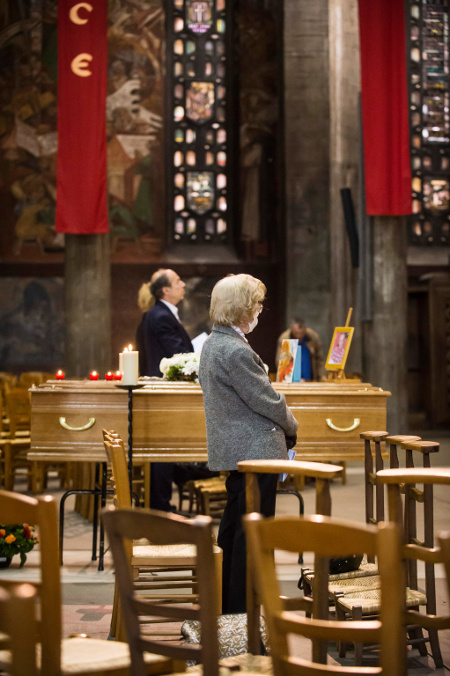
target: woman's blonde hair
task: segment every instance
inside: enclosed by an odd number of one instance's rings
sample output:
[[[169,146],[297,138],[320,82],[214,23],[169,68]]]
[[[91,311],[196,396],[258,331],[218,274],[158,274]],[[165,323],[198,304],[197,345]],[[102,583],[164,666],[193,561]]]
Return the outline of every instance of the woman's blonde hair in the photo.
[[[235,326],[247,322],[251,322],[256,312],[260,307],[266,293],[266,287],[261,281],[247,274],[241,274],[235,275],[231,274],[217,282],[213,289],[211,297],[210,314],[210,318],[215,324],[229,326]]]
[[[151,282],[148,282],[141,285],[138,294],[138,305],[142,312],[147,312],[151,308],[155,301],[153,296],[150,291]]]

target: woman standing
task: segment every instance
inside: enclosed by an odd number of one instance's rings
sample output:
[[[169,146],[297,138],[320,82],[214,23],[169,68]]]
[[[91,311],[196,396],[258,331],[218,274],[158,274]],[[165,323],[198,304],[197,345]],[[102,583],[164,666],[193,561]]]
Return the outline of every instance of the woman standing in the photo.
[[[241,613],[246,611],[246,555],[242,517],[245,513],[245,476],[237,471],[237,463],[242,460],[259,459],[287,459],[287,449],[295,445],[298,424],[285,402],[284,396],[273,388],[262,361],[249,345],[246,337],[257,325],[266,290],[262,282],[247,274],[226,276],[216,284],[212,292],[210,316],[214,324],[211,334],[203,346],[200,362],[199,380],[203,390],[207,435],[209,469],[216,471],[230,471],[226,482],[227,502],[219,529],[218,544],[223,550],[223,613]],[[266,516],[274,516],[275,510],[277,475],[259,474],[258,479],[261,495],[261,512]]]

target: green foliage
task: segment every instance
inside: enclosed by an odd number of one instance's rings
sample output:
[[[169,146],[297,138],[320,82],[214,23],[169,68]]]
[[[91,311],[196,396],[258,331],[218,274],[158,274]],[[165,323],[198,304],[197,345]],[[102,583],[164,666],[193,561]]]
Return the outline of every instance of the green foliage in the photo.
[[[16,554],[20,554],[20,567],[22,567],[26,561],[26,554],[31,551],[38,541],[38,537],[33,526],[26,524],[15,524],[13,525],[0,525],[0,556],[11,558]]]
[[[187,375],[182,372],[182,367],[173,365],[168,368],[168,369],[164,375],[164,379],[170,381],[179,381],[196,382],[198,376],[194,373]]]

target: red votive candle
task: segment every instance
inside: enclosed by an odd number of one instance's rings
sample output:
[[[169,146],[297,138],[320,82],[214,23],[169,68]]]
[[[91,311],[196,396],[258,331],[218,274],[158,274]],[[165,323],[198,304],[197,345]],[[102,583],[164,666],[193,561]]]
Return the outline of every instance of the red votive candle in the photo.
[[[65,378],[65,374],[62,370],[58,370],[55,375],[55,378],[58,380],[63,380]]]
[[[121,379],[122,381],[122,373],[120,371],[116,371],[114,374],[114,380],[120,381]]]
[[[97,380],[99,379],[99,375],[98,372],[94,371],[93,371],[89,374],[89,378],[92,380]]]
[[[105,375],[105,380],[108,381],[112,381],[114,378],[114,376],[112,372],[107,372]]]

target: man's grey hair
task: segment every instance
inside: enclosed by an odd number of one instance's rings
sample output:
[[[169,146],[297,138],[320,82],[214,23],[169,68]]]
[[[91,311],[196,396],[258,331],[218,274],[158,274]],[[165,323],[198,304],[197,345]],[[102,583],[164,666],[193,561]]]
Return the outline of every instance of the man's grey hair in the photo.
[[[163,287],[171,287],[171,284],[166,270],[158,271],[153,275],[150,286],[150,291],[156,300],[160,300],[163,296]]]

